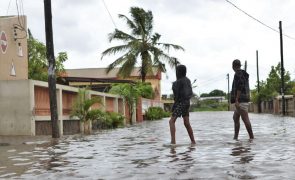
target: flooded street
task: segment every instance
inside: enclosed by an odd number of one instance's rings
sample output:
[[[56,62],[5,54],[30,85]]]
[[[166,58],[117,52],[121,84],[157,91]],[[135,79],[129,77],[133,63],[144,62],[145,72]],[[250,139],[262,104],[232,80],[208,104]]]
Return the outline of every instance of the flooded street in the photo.
[[[174,147],[167,146],[170,140],[168,119],[142,123],[134,126],[113,130],[101,131],[89,136],[66,136],[55,142],[48,137],[34,137],[26,139],[25,137],[0,137],[0,179],[130,179],[258,179],[295,179],[295,118],[266,115],[249,114],[255,137],[254,141],[249,141],[247,132],[242,122],[238,141],[233,140],[233,127],[232,112],[198,112],[190,114],[191,122],[197,142],[197,146],[190,146],[190,141],[183,123],[182,119],[178,119],[176,125],[176,140],[178,145]]]

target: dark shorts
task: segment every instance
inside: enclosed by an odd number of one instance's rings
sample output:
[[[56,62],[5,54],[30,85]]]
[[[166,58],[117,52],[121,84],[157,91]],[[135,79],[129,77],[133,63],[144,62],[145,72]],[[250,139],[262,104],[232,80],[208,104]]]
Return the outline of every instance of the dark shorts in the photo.
[[[175,117],[179,117],[183,116],[181,117],[189,116],[189,111],[190,103],[189,101],[187,102],[177,102],[173,104],[172,111],[172,116]]]

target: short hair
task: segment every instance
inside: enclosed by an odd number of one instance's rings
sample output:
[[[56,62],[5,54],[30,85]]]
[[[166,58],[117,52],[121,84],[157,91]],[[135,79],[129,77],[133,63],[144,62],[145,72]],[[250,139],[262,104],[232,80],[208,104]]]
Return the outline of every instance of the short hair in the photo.
[[[184,65],[178,65],[176,68],[176,75],[177,79],[181,78],[186,76],[186,66]]]
[[[235,59],[232,63],[232,66],[235,67],[241,67],[241,63],[239,59]]]

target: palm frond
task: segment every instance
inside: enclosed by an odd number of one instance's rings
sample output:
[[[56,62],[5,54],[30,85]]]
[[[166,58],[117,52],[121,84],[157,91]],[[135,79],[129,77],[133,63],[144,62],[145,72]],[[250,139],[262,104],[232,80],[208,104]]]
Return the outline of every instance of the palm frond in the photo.
[[[180,65],[180,63],[177,58],[169,56],[168,54],[164,53],[161,49],[154,47],[153,48],[152,46],[151,51],[153,51],[154,57],[154,61],[158,61],[158,63],[162,61],[159,59],[162,59],[167,62],[169,63],[167,64],[169,64],[171,68],[175,68],[179,63]]]
[[[145,17],[145,28],[148,35],[150,35],[153,29],[153,15],[151,11],[147,11],[149,12],[146,12]]]
[[[112,70],[117,66],[125,62],[126,60],[127,62],[128,54],[131,52],[127,52],[127,53],[120,57],[116,59],[113,63],[109,64],[106,70],[106,73],[108,73]]]
[[[186,50],[182,47],[178,45],[166,43],[157,43],[155,44],[163,47],[163,48],[169,52],[170,48],[173,48],[175,50],[181,50],[183,51]]]
[[[120,14],[118,15],[120,19],[121,18],[125,20],[126,20],[126,22],[128,26],[131,30],[137,30],[137,26],[134,24],[135,23],[131,21],[127,16]]]
[[[121,45],[112,47],[107,49],[103,52],[102,51],[102,55],[101,59],[103,59],[104,56],[109,55],[115,55],[116,53],[123,52],[129,50],[131,49],[129,48],[131,48],[129,44],[125,44],[127,45]]]
[[[123,77],[127,77],[131,75],[130,74],[132,73],[132,71],[134,68],[137,61],[136,60],[136,55],[132,54],[128,54],[128,57],[127,55],[126,60],[122,66],[119,70],[118,75]]]
[[[161,61],[157,61],[153,63],[155,64],[153,66],[157,68],[159,72],[160,71],[165,73],[166,72],[166,68],[165,64],[160,62]]]
[[[153,16],[151,11],[147,11],[147,13],[144,9],[137,7],[132,7],[130,11],[133,21],[136,24],[137,28],[138,29],[134,29],[133,33],[137,35],[144,36],[146,37],[150,35],[152,31],[153,27]]]
[[[156,44],[159,40],[161,36],[160,34],[156,33],[151,37],[152,43],[152,44]]]
[[[114,32],[109,34],[109,40],[110,42],[114,40],[118,40],[126,42],[129,41],[137,39],[131,35],[128,34],[120,30],[116,29],[115,30]]]

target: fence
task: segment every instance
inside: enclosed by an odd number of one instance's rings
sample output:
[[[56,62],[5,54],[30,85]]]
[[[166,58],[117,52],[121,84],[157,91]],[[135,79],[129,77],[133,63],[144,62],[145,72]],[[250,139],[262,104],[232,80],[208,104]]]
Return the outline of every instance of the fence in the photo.
[[[277,115],[281,115],[282,113],[282,96],[278,96],[273,99],[274,100],[266,101],[262,101],[260,104],[261,109],[261,113],[269,113]],[[295,116],[295,100],[294,95],[286,95],[284,96],[285,102],[285,115],[290,116]],[[251,111],[253,109],[252,113],[253,112],[258,112],[257,109],[258,109],[257,104],[252,104],[250,107]]]
[[[0,135],[47,135],[51,134],[51,123],[48,87],[48,83],[34,80],[16,80],[14,81],[0,81]],[[56,86],[58,113],[58,120],[60,132],[61,135],[66,134],[72,134],[80,132],[80,121],[77,119],[70,118],[71,109],[78,92],[78,88],[60,85]],[[89,91],[91,97],[102,97],[103,105],[96,104],[91,108],[99,108],[108,111],[121,113],[129,119],[128,107],[126,106],[123,98],[117,95],[115,95],[93,91]],[[134,117],[131,121],[135,121]],[[129,121],[124,123],[130,123]]]
[[[141,122],[142,121],[144,120],[144,116],[146,111],[147,111],[149,107],[160,107],[164,109],[164,104],[163,102],[159,100],[155,100],[143,98],[139,98],[136,109],[137,112],[136,117],[137,121]]]

